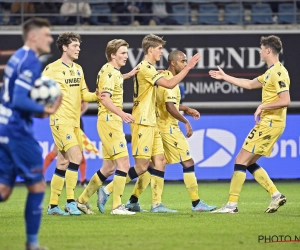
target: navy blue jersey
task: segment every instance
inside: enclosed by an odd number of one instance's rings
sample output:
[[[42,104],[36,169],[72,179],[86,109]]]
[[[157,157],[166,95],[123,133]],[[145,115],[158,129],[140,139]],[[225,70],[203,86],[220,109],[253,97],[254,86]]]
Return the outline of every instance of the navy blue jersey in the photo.
[[[44,107],[31,99],[29,94],[31,89],[34,84],[35,80],[41,76],[42,65],[34,51],[25,46],[16,51],[11,57],[7,63],[4,74],[3,85],[0,96],[1,97],[0,112],[0,139],[4,140],[7,137],[21,138],[29,134],[33,134],[32,127],[32,117],[34,113],[43,113]]]

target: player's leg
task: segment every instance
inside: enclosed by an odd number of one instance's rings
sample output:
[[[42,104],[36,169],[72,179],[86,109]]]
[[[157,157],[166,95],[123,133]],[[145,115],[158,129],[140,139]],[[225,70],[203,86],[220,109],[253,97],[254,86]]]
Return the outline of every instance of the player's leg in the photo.
[[[82,161],[79,167],[80,175],[80,184],[83,188],[84,187],[87,185],[86,181],[87,183],[86,178],[86,160],[84,156],[84,153],[82,156]]]
[[[58,151],[57,157],[56,168],[51,180],[50,187],[50,199],[48,208],[47,213],[49,215],[69,215],[69,213],[67,213],[61,210],[58,205],[60,196],[65,182],[66,169],[67,169],[69,162],[68,158],[67,157],[64,152],[62,152]]]
[[[49,166],[53,161],[56,157],[58,153],[58,150],[56,145],[54,143],[54,145],[53,149],[49,152],[45,158],[43,166],[43,173],[44,175],[46,171]]]
[[[127,202],[125,206],[128,210],[136,212],[146,212],[146,210],[143,210],[138,200],[140,196],[150,183],[151,177],[151,172],[154,166],[151,161],[148,168],[148,169],[146,172],[139,176],[136,182],[131,196]]]
[[[123,194],[126,182],[126,179],[127,173],[130,167],[130,166],[128,154],[126,151],[127,155],[116,159],[115,160],[117,167],[117,169],[115,173],[113,183],[114,181],[113,188],[113,204],[111,214],[132,215],[136,214],[135,213],[127,210],[124,205],[122,205],[121,197]],[[125,140],[125,135],[124,138]]]
[[[108,177],[114,173],[115,167],[113,161],[104,159],[103,162],[101,169],[100,169],[93,175],[88,184],[80,196],[78,197],[77,202],[77,207],[83,212],[87,214],[91,214],[95,213],[91,211],[89,207],[88,202],[89,198],[100,188]],[[98,203],[97,201],[97,206],[99,206]]]
[[[151,212],[177,212],[177,210],[173,210],[169,209],[163,205],[161,201],[164,184],[164,177],[166,164],[166,160],[164,155],[164,151],[162,139],[161,135],[158,129],[159,128],[154,128],[154,137],[152,155],[151,160],[152,158],[152,163],[154,164],[154,168],[151,171],[151,179],[152,197],[152,201]]]
[[[227,204],[221,208],[216,210],[212,211],[212,213],[237,213],[238,211],[237,205],[240,194],[244,183],[246,178],[246,170],[249,163],[256,160],[258,156],[250,152],[249,152],[242,148],[236,157],[235,162],[234,168],[234,172],[231,179],[229,194],[229,198]]]
[[[283,132],[284,128],[275,128],[264,126],[260,126],[258,130],[258,136],[260,133],[262,139],[256,143],[256,148],[253,152],[259,154],[257,158],[250,162],[248,166],[247,165],[247,170],[252,174],[257,182],[269,193],[271,197],[271,201],[268,207],[264,212],[271,213],[276,212],[278,208],[286,203],[286,197],[279,192],[277,188],[264,169],[256,163],[261,155],[268,156],[271,154],[273,146]],[[266,145],[266,138],[269,141]],[[243,147],[247,147],[249,144],[245,146],[246,142]]]
[[[12,158],[16,167],[16,172],[19,176],[23,178],[28,190],[28,194],[25,207],[25,213],[24,213],[26,229],[26,249],[30,250],[33,249],[39,249],[38,237],[38,233],[41,221],[42,215],[44,193],[46,188],[46,186],[42,172],[43,168],[43,162],[41,149],[37,141],[30,135],[22,140],[13,144],[11,150],[12,154]]]
[[[8,145],[6,145],[0,144],[0,157],[1,161],[0,168],[0,202],[3,202],[9,199],[10,195],[11,195],[14,184],[16,177],[15,166],[12,159]]]
[[[194,163],[193,159],[191,158],[180,163],[183,167],[183,176],[184,182],[189,194],[190,198],[192,202],[192,211],[197,212],[202,212],[211,211],[217,208],[215,207],[217,206],[211,206],[207,204],[202,200],[200,200],[198,192],[198,186],[197,179],[195,174]]]
[[[75,198],[74,191],[76,187],[78,179],[78,171],[80,164],[82,161],[82,141],[80,132],[80,128],[69,127],[65,127],[63,133],[66,134],[66,139],[64,149],[69,162],[66,172],[65,178],[66,186],[66,190],[67,202],[65,206],[65,211],[68,211],[72,215],[79,215],[82,213],[78,209],[75,202]],[[68,140],[68,135],[70,137]]]

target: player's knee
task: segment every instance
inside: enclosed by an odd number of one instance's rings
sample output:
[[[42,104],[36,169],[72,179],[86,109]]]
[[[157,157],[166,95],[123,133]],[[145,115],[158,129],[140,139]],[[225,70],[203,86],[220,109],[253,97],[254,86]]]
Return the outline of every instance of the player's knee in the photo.
[[[32,185],[28,186],[28,191],[31,193],[40,193],[45,192],[46,188],[46,182],[43,180],[39,182]]]
[[[76,155],[72,155],[70,158],[71,163],[72,162],[80,165],[82,161],[83,157],[82,158],[82,154],[74,154]]]
[[[1,194],[0,202],[4,202],[4,201],[8,200],[11,194],[11,189],[4,189],[0,190],[0,196]]]

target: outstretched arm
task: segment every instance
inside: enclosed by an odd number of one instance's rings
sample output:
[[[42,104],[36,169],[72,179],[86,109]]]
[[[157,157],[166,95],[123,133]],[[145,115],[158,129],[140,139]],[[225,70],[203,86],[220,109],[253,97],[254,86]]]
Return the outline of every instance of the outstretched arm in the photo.
[[[124,80],[128,79],[132,77],[137,73],[138,73],[139,69],[137,65],[136,67],[133,68],[129,73],[123,74],[123,78]]]
[[[196,53],[191,59],[188,64],[180,73],[168,80],[167,79],[163,77],[157,80],[157,85],[170,89],[173,89],[177,84],[181,82],[191,69],[199,62],[200,58],[201,57],[199,53]]]
[[[251,80],[249,79],[238,78],[231,76],[227,74],[218,66],[218,71],[210,70],[209,73],[210,76],[215,79],[222,80],[223,80],[239,87],[247,89],[253,89],[262,88],[262,84],[257,80],[257,78]]]

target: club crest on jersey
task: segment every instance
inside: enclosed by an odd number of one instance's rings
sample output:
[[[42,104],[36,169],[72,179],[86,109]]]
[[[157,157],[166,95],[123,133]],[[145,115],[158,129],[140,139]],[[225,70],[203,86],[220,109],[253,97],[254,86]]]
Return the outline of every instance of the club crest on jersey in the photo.
[[[80,76],[81,75],[79,70],[77,70],[77,75]]]
[[[148,147],[146,147],[148,146],[144,147],[143,151],[146,153],[150,152],[149,151]]]
[[[71,140],[72,138],[72,136],[68,134],[67,133],[66,138],[67,140]]]
[[[121,141],[119,146],[122,148],[126,147],[125,146],[123,142],[122,143]]]
[[[269,74],[265,77],[265,81],[267,81],[269,78],[270,74]]]

